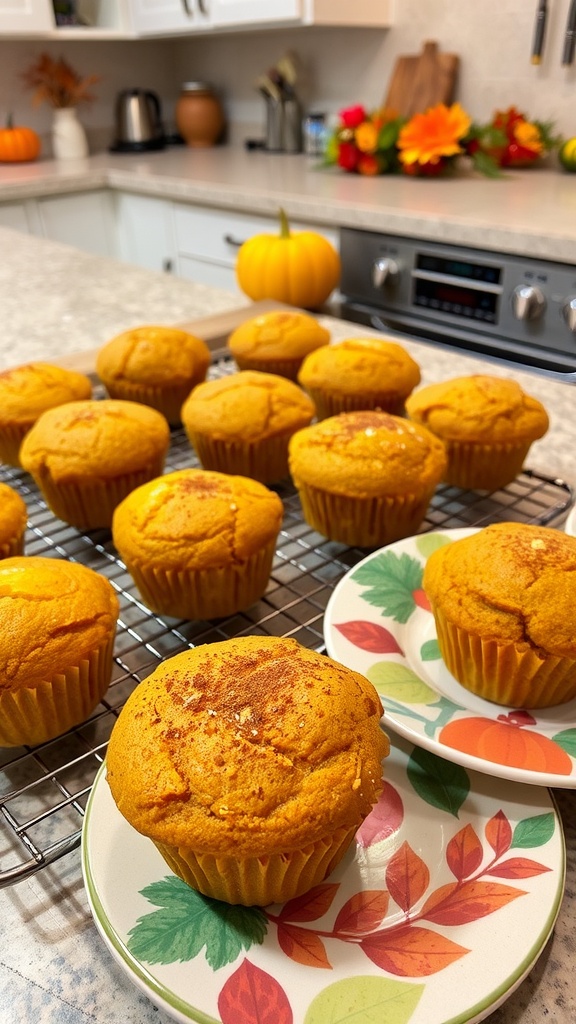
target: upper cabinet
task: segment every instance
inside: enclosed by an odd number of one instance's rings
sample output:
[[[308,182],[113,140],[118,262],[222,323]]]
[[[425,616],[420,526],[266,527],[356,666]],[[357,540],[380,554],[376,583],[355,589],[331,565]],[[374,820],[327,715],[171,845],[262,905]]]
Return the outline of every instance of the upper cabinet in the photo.
[[[202,32],[207,30],[230,31],[261,27],[311,25],[358,27],[386,27],[390,25],[393,0],[78,0],[78,12],[84,23],[78,26],[57,25],[52,0],[0,0],[0,36],[75,39],[95,39],[155,37]]]
[[[323,0],[130,0],[134,30],[137,35],[147,35],[191,33],[208,29],[241,29],[245,27],[269,27],[277,24],[292,25],[324,25],[356,27],[368,26],[385,27],[390,24],[392,0]]]

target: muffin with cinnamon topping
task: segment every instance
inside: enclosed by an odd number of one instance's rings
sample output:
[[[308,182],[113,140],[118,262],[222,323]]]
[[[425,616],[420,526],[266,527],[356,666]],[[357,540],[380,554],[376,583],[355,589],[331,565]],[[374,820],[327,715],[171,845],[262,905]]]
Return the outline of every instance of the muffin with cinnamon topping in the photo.
[[[382,762],[389,752],[389,742],[380,725],[382,706],[373,685],[362,675],[287,638],[248,636],[195,647],[165,661],[133,691],[114,726],[107,753],[107,778],[115,804],[130,825],[153,842],[173,871],[192,887],[206,895],[232,904],[257,905],[284,902],[322,882],[346,853],[382,789]]]

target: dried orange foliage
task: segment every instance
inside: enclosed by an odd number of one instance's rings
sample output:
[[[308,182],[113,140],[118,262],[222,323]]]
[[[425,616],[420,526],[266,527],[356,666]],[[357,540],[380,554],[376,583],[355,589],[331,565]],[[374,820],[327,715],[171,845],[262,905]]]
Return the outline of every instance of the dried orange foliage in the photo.
[[[100,76],[92,75],[82,78],[63,57],[55,58],[43,52],[31,66],[21,74],[27,88],[32,89],[34,106],[46,102],[54,108],[67,108],[93,102],[95,95],[90,91],[92,86],[100,80]]]

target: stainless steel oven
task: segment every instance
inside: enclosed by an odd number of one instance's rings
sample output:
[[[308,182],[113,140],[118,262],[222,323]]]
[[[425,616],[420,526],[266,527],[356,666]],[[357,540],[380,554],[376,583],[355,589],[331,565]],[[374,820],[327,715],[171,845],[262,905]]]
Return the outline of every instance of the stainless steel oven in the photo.
[[[576,381],[576,266],[539,259],[532,256],[511,255],[343,227],[340,232],[342,313],[344,318],[386,331],[478,353],[521,366],[534,368],[565,381]]]

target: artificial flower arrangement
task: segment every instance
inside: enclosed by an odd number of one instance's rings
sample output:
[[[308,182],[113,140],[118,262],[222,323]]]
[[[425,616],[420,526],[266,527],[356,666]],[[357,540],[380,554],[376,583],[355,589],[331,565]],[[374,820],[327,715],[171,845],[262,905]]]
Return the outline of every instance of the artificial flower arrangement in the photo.
[[[96,98],[91,91],[92,86],[100,80],[100,76],[92,75],[82,78],[63,57],[55,58],[46,53],[41,53],[38,57],[21,75],[26,86],[34,91],[32,100],[35,105],[46,102],[55,109],[75,107],[83,103],[89,104]]]
[[[468,157],[475,169],[488,176],[499,176],[501,167],[518,166],[521,158],[526,162],[535,160],[561,142],[552,135],[552,125],[528,120],[514,108],[504,112],[497,112],[489,125],[476,125],[460,104],[445,105],[441,103],[409,118],[399,117],[397,112],[384,108],[370,114],[359,104],[342,110],[339,115],[339,122],[327,145],[324,163],[335,164],[347,171],[369,176],[396,173],[418,176],[439,176],[454,168],[456,161],[463,156]]]

